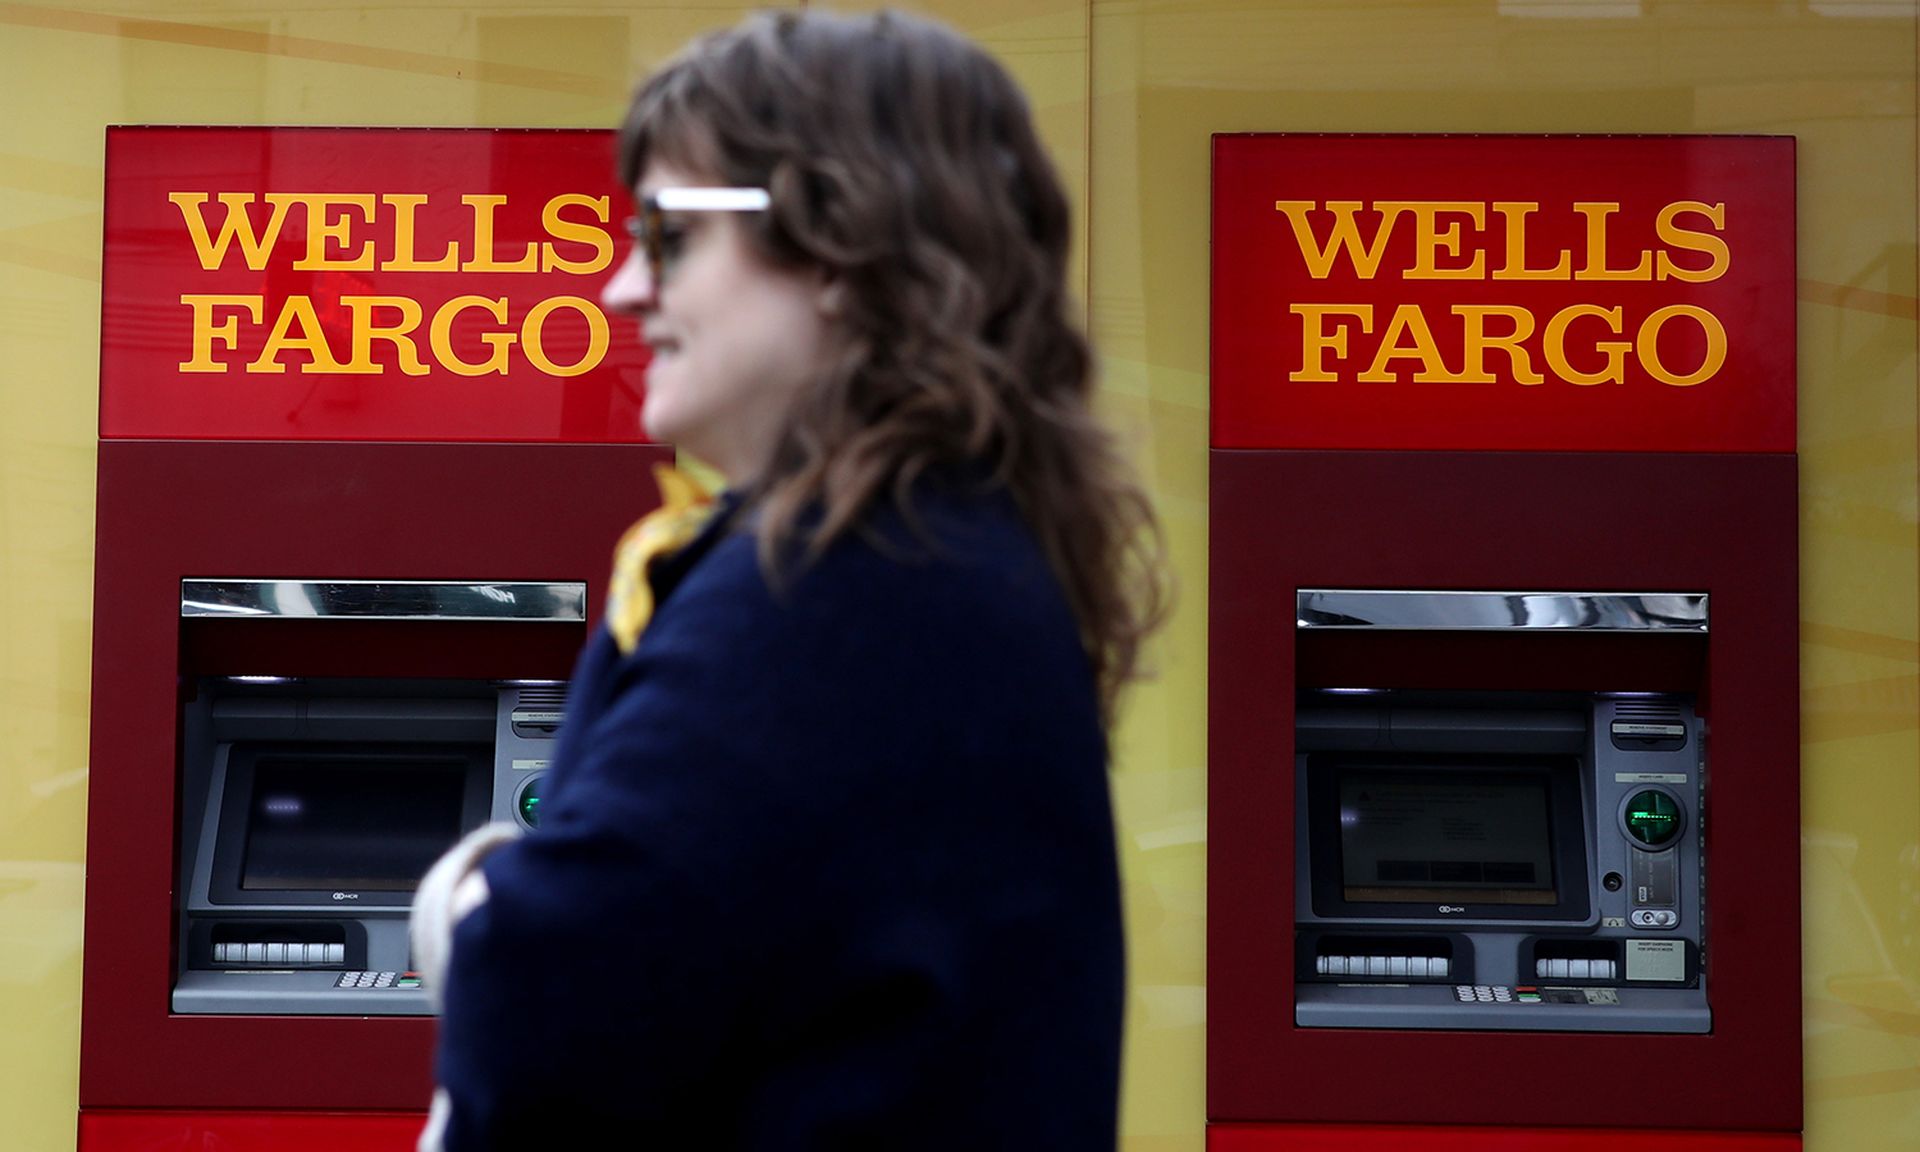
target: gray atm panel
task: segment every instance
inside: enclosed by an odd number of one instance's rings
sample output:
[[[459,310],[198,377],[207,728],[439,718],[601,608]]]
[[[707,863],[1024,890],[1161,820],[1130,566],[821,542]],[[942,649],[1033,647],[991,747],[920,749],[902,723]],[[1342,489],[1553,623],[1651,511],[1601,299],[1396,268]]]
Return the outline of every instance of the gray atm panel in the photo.
[[[1706,1033],[1712,1029],[1705,968],[1704,800],[1706,793],[1705,727],[1687,696],[1381,692],[1360,694],[1309,693],[1299,699],[1296,770],[1296,1024],[1317,1027]],[[1523,820],[1525,786],[1503,800],[1492,783],[1504,766],[1517,781],[1536,773],[1550,812]],[[1538,844],[1551,838],[1552,897],[1515,879],[1546,857]],[[1376,797],[1360,791],[1368,779],[1386,779],[1400,791]],[[1408,846],[1403,859],[1382,860],[1396,839]]]
[[[490,820],[528,827],[537,816],[537,794],[564,716],[565,685],[546,682],[343,680],[291,681],[225,678],[202,680],[184,715],[180,934],[171,1010],[180,1014],[426,1015],[430,1005],[412,970],[407,918],[417,874],[465,831]],[[347,810],[354,802],[391,809],[362,825]],[[287,780],[306,780],[310,787],[280,787]],[[267,829],[274,819],[296,827]]]

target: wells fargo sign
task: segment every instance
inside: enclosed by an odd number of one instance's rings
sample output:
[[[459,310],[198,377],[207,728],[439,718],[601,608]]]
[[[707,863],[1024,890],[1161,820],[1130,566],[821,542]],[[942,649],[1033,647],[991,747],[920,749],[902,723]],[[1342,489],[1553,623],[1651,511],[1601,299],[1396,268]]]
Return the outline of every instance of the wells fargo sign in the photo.
[[[108,132],[102,364],[103,437],[635,441],[643,357],[630,323],[616,327],[598,306],[599,290],[626,249],[627,194],[613,177],[610,132],[347,129],[117,128]]]
[[[1794,254],[1793,141],[1786,138],[1680,137],[1495,137],[1251,135],[1214,138],[1211,371],[1215,447],[1791,451],[1794,443]]]

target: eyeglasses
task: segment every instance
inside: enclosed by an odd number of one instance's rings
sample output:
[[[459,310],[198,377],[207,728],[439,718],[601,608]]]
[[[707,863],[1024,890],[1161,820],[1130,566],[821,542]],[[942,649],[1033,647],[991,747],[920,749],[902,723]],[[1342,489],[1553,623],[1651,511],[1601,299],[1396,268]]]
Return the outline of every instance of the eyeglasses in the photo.
[[[625,220],[625,226],[637,249],[644,254],[653,283],[657,287],[666,279],[682,255],[687,237],[687,230],[670,219],[672,214],[687,212],[760,212],[770,209],[771,197],[767,190],[760,188],[703,187],[699,188],[662,188],[641,198],[638,214]]]

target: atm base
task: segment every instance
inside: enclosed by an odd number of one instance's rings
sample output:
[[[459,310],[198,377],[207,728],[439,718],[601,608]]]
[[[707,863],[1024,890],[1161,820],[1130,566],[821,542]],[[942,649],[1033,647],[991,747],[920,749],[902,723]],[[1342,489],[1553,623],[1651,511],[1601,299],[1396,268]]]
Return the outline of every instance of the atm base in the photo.
[[[1475,985],[1321,985],[1297,984],[1295,1022],[1299,1027],[1529,1031],[1674,1033],[1706,1034],[1711,1031],[1711,1012],[1698,990],[1557,986],[1490,989],[1474,1000]]]
[[[171,1000],[172,1013],[183,1015],[431,1016],[430,1001],[413,973],[351,973],[334,970],[316,971],[268,970],[235,972],[189,971],[179,976]],[[358,976],[357,986],[342,987],[342,979]]]
[[[1800,1133],[1626,1129],[1372,1125],[1266,1124],[1209,1124],[1207,1131],[1207,1152],[1353,1152],[1371,1149],[1381,1152],[1613,1152],[1624,1147],[1640,1152],[1799,1152],[1803,1142]]]

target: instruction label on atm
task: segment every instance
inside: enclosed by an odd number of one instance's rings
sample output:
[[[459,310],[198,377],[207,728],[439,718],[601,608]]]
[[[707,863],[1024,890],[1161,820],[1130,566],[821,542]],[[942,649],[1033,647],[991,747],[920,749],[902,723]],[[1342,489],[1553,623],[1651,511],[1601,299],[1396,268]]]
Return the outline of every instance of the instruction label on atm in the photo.
[[[1625,961],[1625,974],[1628,981],[1652,981],[1685,982],[1686,974],[1684,942],[1678,941],[1658,941],[1630,940],[1626,942]]]
[[[1685,784],[1689,781],[1687,775],[1682,773],[1628,772],[1614,774],[1614,782],[1626,784],[1648,783],[1665,784]]]

